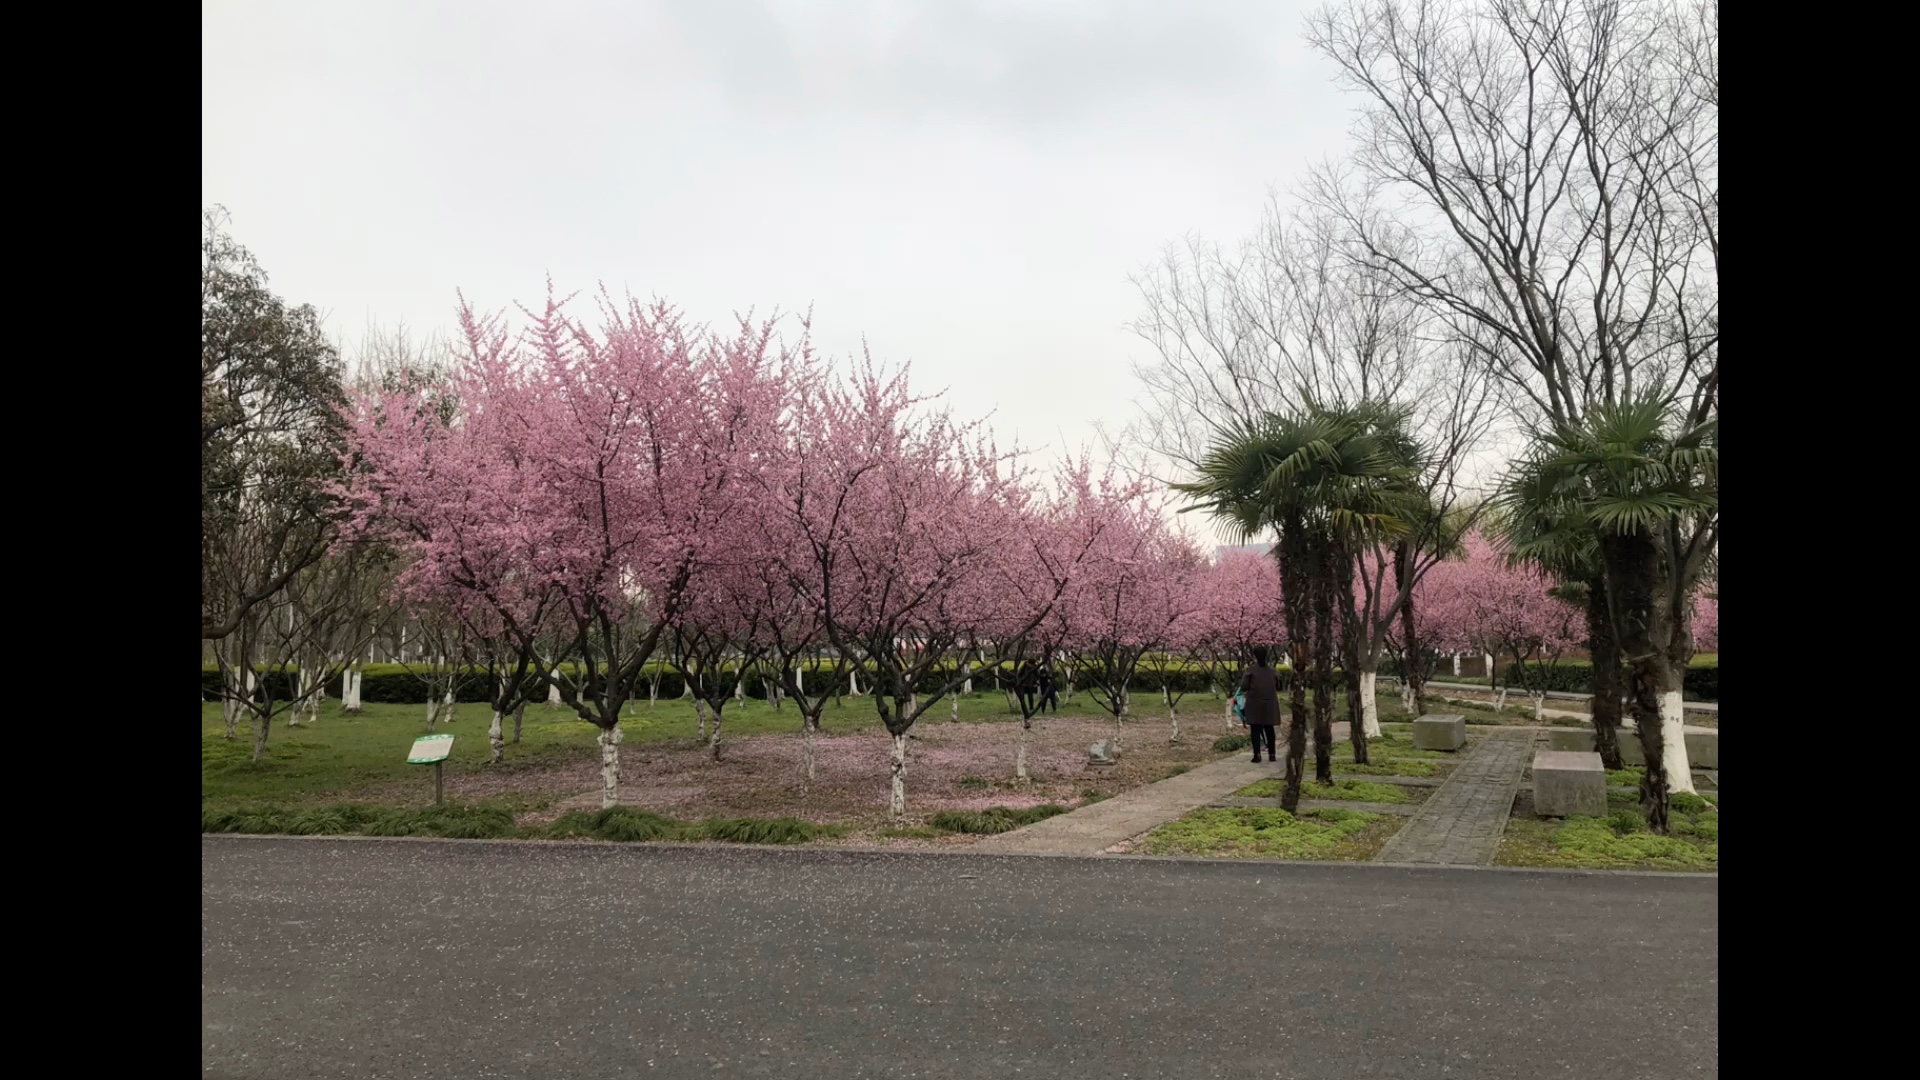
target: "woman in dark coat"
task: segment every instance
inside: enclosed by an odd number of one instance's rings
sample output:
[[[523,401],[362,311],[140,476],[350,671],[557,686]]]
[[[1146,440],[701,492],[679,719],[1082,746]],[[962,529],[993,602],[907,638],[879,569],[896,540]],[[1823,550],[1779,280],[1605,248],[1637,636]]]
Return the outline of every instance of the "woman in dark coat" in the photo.
[[[1246,694],[1242,721],[1250,730],[1253,753],[1252,761],[1258,763],[1263,742],[1266,748],[1268,762],[1275,761],[1276,726],[1280,721],[1277,673],[1269,666],[1269,653],[1265,646],[1254,648],[1255,666],[1247,671],[1239,689]]]

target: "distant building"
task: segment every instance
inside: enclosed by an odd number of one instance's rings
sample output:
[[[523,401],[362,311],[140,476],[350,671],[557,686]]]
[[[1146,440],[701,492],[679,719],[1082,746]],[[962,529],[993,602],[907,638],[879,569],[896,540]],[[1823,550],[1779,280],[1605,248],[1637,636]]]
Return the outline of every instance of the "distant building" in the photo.
[[[1232,553],[1244,552],[1260,555],[1268,555],[1273,549],[1273,544],[1246,544],[1234,546],[1221,545],[1216,547],[1216,561],[1223,558]]]

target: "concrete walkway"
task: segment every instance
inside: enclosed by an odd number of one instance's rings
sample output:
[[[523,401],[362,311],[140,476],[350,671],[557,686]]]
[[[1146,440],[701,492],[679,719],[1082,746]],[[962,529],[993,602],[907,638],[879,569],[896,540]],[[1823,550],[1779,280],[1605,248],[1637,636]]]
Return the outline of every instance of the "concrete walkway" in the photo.
[[[1092,855],[1202,806],[1206,806],[1257,780],[1284,776],[1284,763],[1253,763],[1237,755],[1229,760],[1214,762],[1173,777],[1137,788],[1097,803],[1009,832],[984,839],[970,849],[984,853],[1036,853]]]
[[[1373,861],[1387,863],[1475,866],[1491,865],[1537,737],[1533,729],[1510,730],[1497,729],[1488,731],[1481,742],[1430,797],[1420,804],[1406,825],[1389,840]]]
[[[1557,711],[1549,708],[1545,710],[1547,715],[1577,716],[1584,719],[1590,716],[1591,694],[1554,691],[1549,691],[1544,695],[1547,700],[1577,702],[1586,706],[1586,711]],[[1454,683],[1431,679],[1425,684],[1429,690],[1456,691],[1497,696],[1498,689],[1474,684]],[[1707,714],[1717,716],[1718,702],[1704,702],[1688,701],[1683,703],[1683,711]],[[1529,700],[1526,694],[1515,691],[1508,699],[1510,704]]]

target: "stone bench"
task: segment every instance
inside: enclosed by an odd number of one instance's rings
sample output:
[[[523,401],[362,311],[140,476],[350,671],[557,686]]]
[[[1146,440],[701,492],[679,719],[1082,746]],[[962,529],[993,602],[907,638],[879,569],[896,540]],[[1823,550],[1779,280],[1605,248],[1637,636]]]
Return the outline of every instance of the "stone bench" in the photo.
[[[1718,769],[1718,729],[1686,725],[1683,729],[1689,765],[1693,769]],[[1594,749],[1594,736],[1591,728],[1557,728],[1549,731],[1549,747],[1554,750],[1575,751],[1590,751]],[[1644,752],[1637,732],[1630,727],[1623,727],[1616,732],[1623,765],[1638,766],[1645,764]]]
[[[1532,766],[1533,804],[1536,815],[1543,817],[1589,816],[1602,818],[1607,812],[1606,774],[1599,755],[1591,751],[1543,750],[1536,752]]]
[[[1464,715],[1425,715],[1416,719],[1411,726],[1413,744],[1416,749],[1454,752],[1462,748],[1466,740],[1466,724]]]

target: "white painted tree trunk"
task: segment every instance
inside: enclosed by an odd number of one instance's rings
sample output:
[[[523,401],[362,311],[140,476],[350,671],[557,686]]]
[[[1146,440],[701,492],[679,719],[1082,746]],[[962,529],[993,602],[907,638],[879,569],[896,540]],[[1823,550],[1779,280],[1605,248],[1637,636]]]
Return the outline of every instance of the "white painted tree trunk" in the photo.
[[[907,736],[903,733],[892,735],[891,760],[890,816],[896,821],[904,817],[906,804]]]
[[[1672,691],[1662,695],[1660,712],[1661,730],[1663,743],[1662,756],[1670,793],[1697,793],[1692,777],[1684,739],[1684,706],[1680,691]]]
[[[263,714],[256,723],[255,743],[252,759],[253,763],[258,764],[263,758],[266,750],[270,728],[270,723]]]
[[[696,713],[698,720],[698,737],[704,740],[707,736],[707,714],[704,699],[696,697],[695,702]]]
[[[735,695],[736,701],[744,701],[744,673],[738,679],[736,683]]]
[[[849,683],[849,696],[859,697],[861,692],[858,685],[857,676],[857,669],[850,668],[848,673]]]
[[[957,695],[951,695],[951,717],[953,721],[958,721],[960,717],[960,697]]]
[[[1223,708],[1223,714],[1224,720],[1227,730],[1232,731],[1237,727],[1236,720],[1233,711],[1233,696],[1228,696],[1225,700]]]
[[[800,695],[804,696],[805,692],[804,681],[804,666],[796,666],[794,669],[794,677],[795,689]]]
[[[1364,737],[1368,739],[1379,738],[1382,734],[1380,723],[1377,693],[1377,672],[1363,669],[1359,674],[1360,692],[1360,700]]]
[[[601,748],[603,785],[602,802],[603,809],[616,805],[618,801],[619,767],[618,747],[622,737],[620,725],[617,720],[610,729],[603,729],[597,740]]]
[[[803,723],[803,750],[807,781],[811,782],[816,779],[816,758],[814,742],[815,729],[811,721]]]
[[[1495,668],[1494,657],[1489,653],[1483,653],[1483,659],[1485,667],[1485,674],[1491,684],[1495,674]]]
[[[436,721],[439,715],[439,705],[429,687],[425,708],[426,712],[426,726],[429,733],[434,731]]]
[[[444,697],[443,708],[443,721],[450,723],[455,719],[455,693],[453,677],[450,677]]]
[[[1402,676],[1400,683],[1403,711],[1410,715],[1414,714],[1416,706],[1416,700],[1410,680]]]
[[[1544,715],[1545,697],[1543,693],[1534,695],[1534,718],[1537,723],[1544,723],[1546,719]]]
[[[709,747],[710,757],[714,760],[719,760],[721,749],[721,734],[723,711],[716,709],[713,714]]]
[[[1452,673],[1455,677],[1459,677],[1461,673],[1461,657],[1459,653],[1454,653],[1451,658],[1452,668]]]
[[[649,681],[649,709],[653,708],[657,702],[657,695],[659,679],[658,673]]]
[[[1507,688],[1503,687],[1498,691],[1496,703],[1496,711],[1504,710],[1508,693]]]
[[[491,763],[498,764],[503,760],[505,743],[503,719],[505,715],[496,708],[492,713],[488,734],[491,751]]]
[[[558,681],[559,676],[556,668],[550,674],[549,694],[547,700],[547,707],[555,709],[561,708],[565,705]]]
[[[1022,783],[1031,782],[1028,767],[1028,747],[1030,736],[1030,723],[1024,721],[1018,739],[1016,758],[1016,781]]]
[[[1177,710],[1176,706],[1169,700],[1167,707],[1171,730],[1169,744],[1177,743],[1179,738],[1179,726]]]

